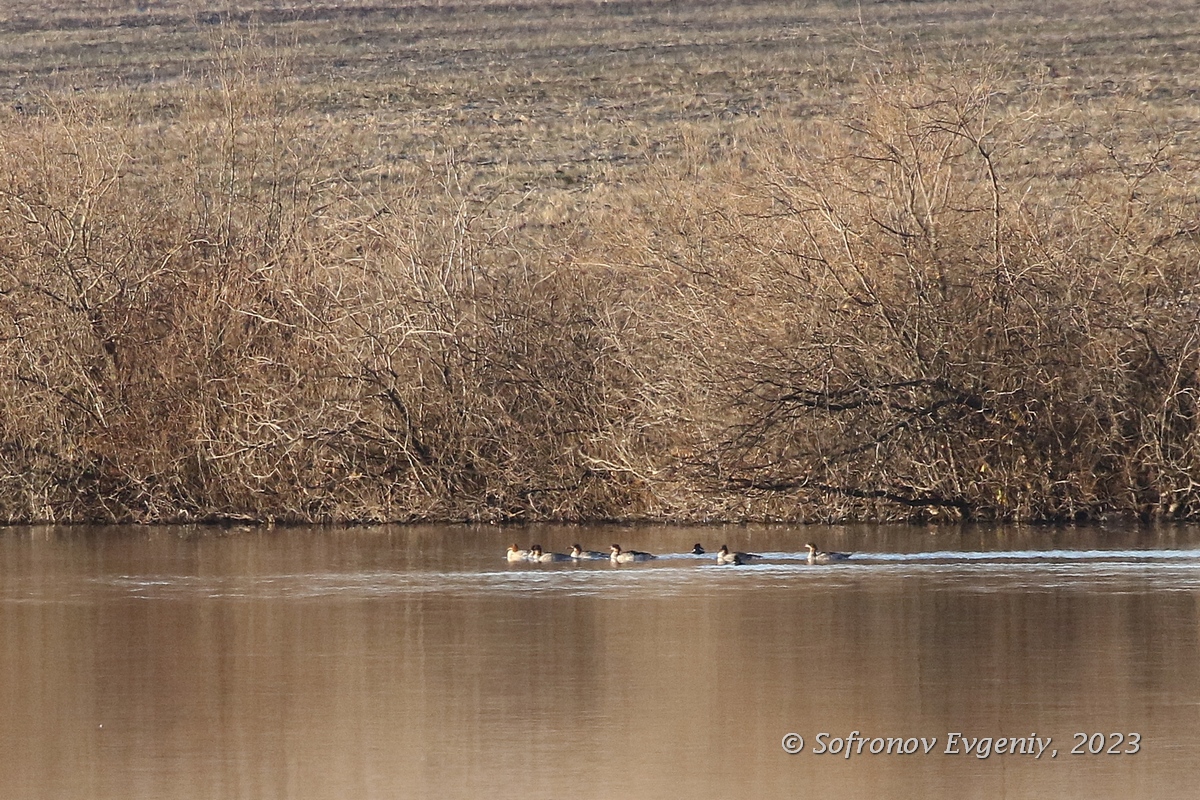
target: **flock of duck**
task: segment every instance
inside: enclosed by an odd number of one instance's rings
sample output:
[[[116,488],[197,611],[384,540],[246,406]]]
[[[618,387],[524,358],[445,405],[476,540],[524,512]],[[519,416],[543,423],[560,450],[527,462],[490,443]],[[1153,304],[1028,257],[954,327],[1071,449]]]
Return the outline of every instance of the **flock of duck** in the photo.
[[[540,563],[597,560],[609,560],[613,563],[624,563],[653,560],[658,557],[651,553],[634,550],[623,550],[619,544],[612,544],[608,554],[596,551],[585,550],[578,544],[574,544],[569,554],[545,552],[540,544],[534,544],[527,551],[514,543],[508,547],[507,558],[508,562],[533,562]],[[759,554],[729,550],[724,543],[715,554],[708,554],[700,543],[696,543],[689,555],[715,555],[718,565],[742,565],[764,558]],[[853,554],[849,553],[821,551],[814,543],[807,543],[806,547],[808,564],[826,564],[850,559]]]

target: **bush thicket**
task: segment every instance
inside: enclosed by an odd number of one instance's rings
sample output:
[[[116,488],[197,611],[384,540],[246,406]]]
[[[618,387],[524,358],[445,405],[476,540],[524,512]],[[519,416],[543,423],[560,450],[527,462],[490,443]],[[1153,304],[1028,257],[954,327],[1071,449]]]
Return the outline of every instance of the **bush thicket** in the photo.
[[[1194,141],[1114,108],[1063,109],[995,74],[916,67],[872,73],[838,119],[764,119],[731,141],[694,141],[684,160],[648,161],[642,176],[597,195],[569,220],[535,225],[512,204],[454,182],[454,167],[364,189],[337,139],[305,127],[290,107],[287,76],[227,69],[167,119],[74,106],[0,115],[0,518],[13,521],[260,519],[339,521],[423,519],[735,519],[968,518],[1054,520],[1116,515],[1200,517],[1197,416],[1200,250]]]

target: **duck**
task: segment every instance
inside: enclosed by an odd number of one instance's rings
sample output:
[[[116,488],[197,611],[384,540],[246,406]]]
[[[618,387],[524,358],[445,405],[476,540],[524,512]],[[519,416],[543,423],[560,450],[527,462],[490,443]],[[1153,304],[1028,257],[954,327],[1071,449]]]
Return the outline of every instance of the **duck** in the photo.
[[[608,558],[605,554],[595,551],[589,551],[585,550],[577,543],[572,546],[570,557],[576,560],[595,560]]]
[[[507,556],[508,562],[524,561],[528,560],[530,554],[528,550],[519,549],[518,545],[514,543],[508,547]]]
[[[610,557],[613,562],[623,563],[637,561],[651,560],[657,558],[652,554],[633,550],[623,551],[617,543],[611,546],[611,553]]]
[[[554,562],[571,560],[569,556],[560,553],[544,552],[540,544],[534,544],[529,551],[528,560],[535,562]]]
[[[724,564],[742,565],[754,559],[760,559],[763,557],[758,554],[742,552],[730,552],[727,546],[723,544],[717,554],[717,564]]]
[[[707,553],[700,543],[695,543],[691,551],[691,554],[696,555],[703,555]]]
[[[852,554],[839,552],[827,552],[819,550],[814,543],[808,543],[805,546],[808,551],[808,557],[807,559],[809,564],[825,564],[837,561],[842,561],[851,558]]]

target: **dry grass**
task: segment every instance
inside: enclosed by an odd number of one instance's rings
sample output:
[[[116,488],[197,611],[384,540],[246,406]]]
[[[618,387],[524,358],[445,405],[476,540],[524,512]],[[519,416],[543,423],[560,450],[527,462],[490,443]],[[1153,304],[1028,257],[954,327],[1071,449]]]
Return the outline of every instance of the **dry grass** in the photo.
[[[1068,3],[785,4],[613,3],[420,5],[206,4],[46,3],[0,13],[0,511],[6,520],[790,518],[1067,518],[1198,515],[1197,337],[1200,26],[1185,3],[1114,3],[1092,13]]]

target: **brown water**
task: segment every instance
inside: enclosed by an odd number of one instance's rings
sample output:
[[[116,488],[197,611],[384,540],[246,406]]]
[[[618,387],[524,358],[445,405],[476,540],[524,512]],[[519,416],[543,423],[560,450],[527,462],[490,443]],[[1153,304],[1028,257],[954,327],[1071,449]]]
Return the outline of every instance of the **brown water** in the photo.
[[[1005,797],[1194,797],[1200,778],[1200,538],[1197,529],[937,532],[908,528],[547,528],[510,530],[426,527],[221,533],[194,529],[22,529],[0,532],[0,796],[7,798],[452,798]],[[769,556],[751,567],[717,567],[711,559],[682,555],[633,564],[506,564],[504,546],[513,539],[564,551],[575,541],[602,550],[611,542],[666,554],[723,543]],[[1042,755],[946,753],[948,733],[968,737],[1053,739]],[[809,567],[799,552],[807,539],[858,553],[848,563]],[[930,753],[869,753],[876,737],[937,739]],[[1125,734],[1103,746],[1137,753],[1070,754],[1080,734]],[[868,739],[861,752],[814,753],[855,731]],[[781,739],[791,731],[805,737],[803,753],[785,754]]]

